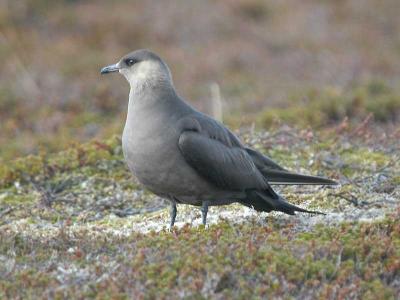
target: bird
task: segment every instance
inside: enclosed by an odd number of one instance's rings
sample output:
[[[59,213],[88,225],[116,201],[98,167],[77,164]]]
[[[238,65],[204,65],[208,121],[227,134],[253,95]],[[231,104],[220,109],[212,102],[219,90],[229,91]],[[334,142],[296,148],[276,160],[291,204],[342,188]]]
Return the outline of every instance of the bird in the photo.
[[[116,63],[102,68],[100,74],[107,74],[117,72],[123,75],[130,84],[130,89],[126,120],[122,135],[122,146],[125,162],[134,175],[148,190],[170,202],[170,216],[169,229],[173,228],[177,213],[177,204],[187,204],[200,207],[203,225],[205,226],[209,206],[215,206],[239,203],[260,212],[278,211],[291,215],[297,212],[320,214],[324,213],[303,209],[290,203],[271,188],[271,184],[290,185],[337,185],[335,181],[321,177],[292,173],[261,153],[248,147],[230,130],[220,122],[194,108],[179,96],[174,86],[170,69],[158,55],[148,49],[139,49],[124,56]]]

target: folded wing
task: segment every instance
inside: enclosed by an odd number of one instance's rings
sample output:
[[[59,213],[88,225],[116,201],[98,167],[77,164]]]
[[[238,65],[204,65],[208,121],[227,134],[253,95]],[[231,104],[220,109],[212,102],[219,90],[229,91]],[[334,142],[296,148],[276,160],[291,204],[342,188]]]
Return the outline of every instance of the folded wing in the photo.
[[[244,191],[246,196],[236,200],[244,205],[252,207],[259,211],[268,211],[276,210],[293,215],[296,211],[300,212],[319,213],[300,208],[289,203],[273,191],[267,182],[282,184],[296,184],[300,182],[318,182],[318,184],[329,184],[327,179],[290,173],[268,158],[254,150],[244,147],[232,133],[221,124],[203,115],[194,115],[181,120],[180,127],[181,133],[179,139],[178,146],[186,162],[204,178],[221,189],[230,190]]]
[[[259,189],[265,189],[268,185],[263,176],[255,166],[249,154],[242,148],[232,146],[230,147],[217,140],[212,138],[204,132],[190,131],[183,131],[179,139],[179,148],[186,161],[199,173],[205,178],[221,189],[234,190]]]

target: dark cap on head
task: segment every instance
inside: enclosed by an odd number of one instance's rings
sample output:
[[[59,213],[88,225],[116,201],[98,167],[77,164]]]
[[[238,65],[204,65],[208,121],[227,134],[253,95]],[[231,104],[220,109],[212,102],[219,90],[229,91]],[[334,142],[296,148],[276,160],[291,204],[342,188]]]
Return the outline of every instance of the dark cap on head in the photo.
[[[145,61],[156,61],[161,62],[163,65],[164,63],[159,56],[149,50],[145,49],[141,49],[132,52],[122,57],[118,63],[113,65],[107,66],[101,69],[101,74],[105,74],[113,72],[116,72],[123,68],[128,68],[132,66],[137,63]]]

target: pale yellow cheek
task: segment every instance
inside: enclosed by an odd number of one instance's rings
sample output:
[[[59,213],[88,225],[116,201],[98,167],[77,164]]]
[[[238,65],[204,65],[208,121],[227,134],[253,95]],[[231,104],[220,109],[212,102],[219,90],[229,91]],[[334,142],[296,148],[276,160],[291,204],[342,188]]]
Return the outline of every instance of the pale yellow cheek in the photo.
[[[165,76],[157,63],[145,61],[146,62],[141,62],[134,66],[130,68],[123,68],[118,71],[127,79],[130,84],[132,88],[136,88],[144,84],[152,78],[164,78]]]
[[[129,81],[131,81],[134,77],[134,76],[133,72],[131,72],[126,69],[120,69],[119,72],[121,74]]]
[[[139,64],[137,67],[137,71],[136,69],[137,76],[147,77],[148,76],[151,74],[158,72],[159,68],[158,64],[154,62],[149,61],[145,61],[140,63]]]

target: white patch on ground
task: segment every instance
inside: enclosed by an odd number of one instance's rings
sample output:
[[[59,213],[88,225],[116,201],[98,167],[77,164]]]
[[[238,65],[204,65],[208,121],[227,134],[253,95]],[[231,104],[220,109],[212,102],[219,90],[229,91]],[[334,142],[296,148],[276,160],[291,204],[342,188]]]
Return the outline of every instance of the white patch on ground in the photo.
[[[336,226],[343,222],[375,222],[382,219],[400,205],[400,187],[396,188],[391,194],[379,193],[363,190],[358,192],[359,207],[343,199],[329,196],[329,193],[339,193],[341,189],[322,189],[318,187],[300,188],[288,187],[282,192],[289,200],[293,199],[293,195],[300,195],[303,200],[299,206],[313,210],[318,210],[326,213],[326,215],[317,215],[302,213],[292,216],[277,212],[267,213],[261,213],[238,204],[219,207],[211,207],[208,214],[207,221],[208,225],[218,224],[222,219],[233,224],[251,222],[261,226],[269,226],[268,221],[272,220],[281,224],[290,223],[294,231],[310,231],[318,224]],[[16,220],[0,227],[1,231],[8,231],[35,238],[46,239],[59,237],[63,235],[73,238],[78,234],[85,231],[90,231],[92,237],[106,237],[111,235],[121,237],[128,236],[135,232],[144,234],[153,231],[158,232],[168,229],[169,223],[169,209],[167,208],[158,211],[140,214],[122,218],[110,213],[100,220],[88,222],[73,222],[69,224],[62,222],[53,223],[39,218],[29,218]],[[180,228],[186,225],[196,227],[201,224],[201,213],[199,208],[186,205],[178,205],[178,212],[175,227]],[[314,207],[315,203],[332,204],[329,208]],[[156,196],[153,201],[160,201]]]
[[[356,207],[350,204],[346,205],[343,210],[326,211],[327,215],[314,215],[302,213],[292,216],[277,212],[267,213],[259,213],[252,209],[236,204],[228,206],[218,207],[211,207],[208,216],[207,221],[209,225],[217,224],[222,218],[233,224],[247,222],[252,222],[262,226],[268,226],[268,220],[272,218],[280,223],[285,223],[289,222],[294,225],[294,230],[299,231],[310,231],[318,224],[336,226],[343,222],[375,222],[381,220],[399,204],[399,198],[394,195],[383,197],[381,193],[379,196],[379,206]],[[3,226],[2,230],[9,230],[19,234],[43,239],[56,237],[64,234],[72,238],[80,232],[89,230],[94,237],[99,236],[107,236],[111,235],[120,237],[129,236],[134,232],[145,233],[152,231],[158,232],[167,229],[169,224],[169,209],[165,209],[152,213],[121,218],[111,214],[107,216],[100,221],[78,224],[67,225],[40,221],[34,223],[28,219],[22,219],[7,225]],[[177,220],[175,224],[176,228],[181,228],[189,223],[190,226],[197,227],[201,224],[201,214],[199,209],[195,207],[184,205],[178,205],[178,213]],[[69,249],[69,251],[74,251],[74,249]],[[304,202],[302,207],[305,207]]]

